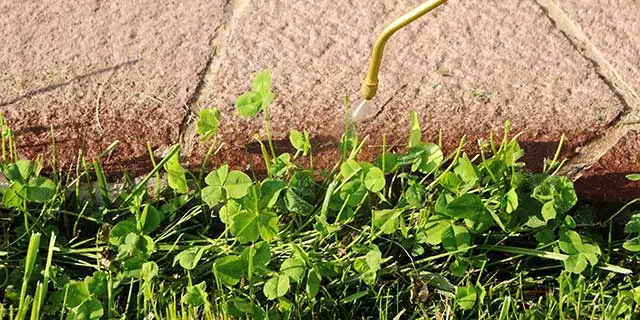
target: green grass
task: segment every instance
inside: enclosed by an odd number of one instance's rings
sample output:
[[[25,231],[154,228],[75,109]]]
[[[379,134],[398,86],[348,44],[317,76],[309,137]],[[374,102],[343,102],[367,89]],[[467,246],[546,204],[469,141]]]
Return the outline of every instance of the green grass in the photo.
[[[545,162],[542,172],[528,172],[521,160],[524,153],[506,123],[503,137],[479,142],[480,154],[472,157],[465,152],[465,140],[450,154],[443,153],[441,144],[423,141],[416,114],[412,112],[407,145],[401,150],[389,150],[385,144],[374,162],[358,159],[367,137],[359,138],[355,126],[347,121],[338,146],[342,156],[333,168],[313,168],[313,149],[307,132],[291,130],[290,140],[294,153],[278,153],[271,142],[268,109],[273,100],[270,72],[258,73],[250,90],[237,100],[238,112],[245,117],[264,115],[266,141],[254,136],[261,147],[264,163],[251,166],[267,168],[266,176],[260,177],[252,169],[242,173],[226,165],[210,169],[207,163],[217,154],[220,112],[213,108],[201,111],[197,132],[208,149],[204,163],[195,173],[184,169],[179,160],[180,146],[172,146],[163,159],[151,158],[155,168],[140,180],[126,179],[125,185],[115,191],[108,183],[100,160],[116,147],[116,143],[91,162],[80,156],[76,167],[60,172],[52,158],[53,174],[41,175],[42,159],[19,159],[12,132],[1,117],[2,141],[1,169],[8,182],[1,190],[0,223],[5,231],[0,242],[0,319],[480,319],[636,319],[640,300],[639,262],[640,240],[640,214],[633,215],[634,201],[605,221],[597,221],[591,207],[579,203],[571,181],[556,174],[562,165],[558,152]]]

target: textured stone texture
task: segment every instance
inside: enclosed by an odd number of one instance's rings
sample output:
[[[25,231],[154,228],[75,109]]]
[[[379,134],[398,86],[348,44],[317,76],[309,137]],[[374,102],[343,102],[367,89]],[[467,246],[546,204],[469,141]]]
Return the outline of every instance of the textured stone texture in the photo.
[[[438,131],[442,128],[446,146],[451,150],[465,134],[473,147],[477,138],[487,136],[491,130],[500,131],[504,120],[512,120],[514,132],[524,132],[522,140],[534,164],[541,164],[542,157],[551,155],[561,134],[566,133],[569,140],[569,151],[596,135],[599,129],[609,124],[622,110],[621,102],[596,73],[593,68],[554,26],[534,1],[486,1],[451,1],[393,36],[387,46],[380,76],[380,90],[375,102],[385,107],[376,119],[361,126],[363,133],[372,135],[373,145],[379,145],[381,135],[386,134],[391,142],[404,142],[408,128],[408,110],[417,110],[428,139],[436,140]],[[238,17],[239,22],[228,38],[219,69],[207,78],[208,87],[201,106],[219,106],[222,110],[225,124],[222,133],[226,144],[219,159],[235,159],[242,163],[245,153],[241,141],[249,139],[251,133],[260,130],[260,121],[241,120],[234,111],[234,99],[250,85],[251,74],[263,68],[272,69],[277,99],[271,110],[275,135],[284,140],[287,128],[307,129],[322,144],[331,146],[341,133],[344,110],[342,99],[346,93],[355,101],[373,42],[384,24],[414,6],[417,1],[345,1],[284,1],[250,1]],[[316,156],[323,166],[335,160],[335,150],[323,146],[329,156]]]
[[[624,137],[606,154],[594,165],[588,170],[584,174],[575,184],[578,192],[587,198],[610,202],[620,202],[627,201],[640,196],[640,182],[636,182],[628,181],[625,176],[631,173],[640,173],[640,133],[635,131],[631,131]]]
[[[113,158],[116,167],[131,168],[147,160],[146,141],[158,148],[177,141],[181,122],[186,113],[185,104],[192,94],[199,81],[199,75],[211,54],[211,42],[222,22],[225,4],[222,0],[172,1],[62,1],[58,0],[17,2],[2,0],[0,6],[0,109],[16,132],[21,151],[29,156],[49,152],[49,126],[54,127],[61,165],[73,164],[80,148],[85,145],[90,156],[94,156],[117,139],[122,142]]]
[[[261,119],[247,120],[239,118],[233,105],[237,96],[250,87],[252,73],[267,68],[272,70],[277,98],[270,112],[277,149],[288,149],[287,129],[304,129],[311,132],[317,166],[330,167],[338,156],[335,146],[343,128],[345,94],[355,103],[374,40],[385,24],[420,2],[416,0],[344,1],[314,0],[262,1],[257,0],[129,1],[82,0],[73,4],[58,0],[15,2],[0,0],[0,110],[15,129],[24,155],[49,154],[49,127],[54,126],[61,165],[73,164],[80,148],[86,148],[91,158],[115,140],[123,142],[109,162],[111,172],[143,170],[147,162],[146,141],[159,150],[180,140],[195,142],[193,131],[181,131],[199,108],[217,106],[222,110],[223,122],[221,133],[224,144],[217,159],[241,168],[250,162],[260,166],[258,147],[249,140],[254,132],[263,132]],[[477,139],[488,136],[490,130],[500,134],[504,120],[511,120],[514,134],[519,132],[532,169],[539,168],[544,157],[551,156],[562,133],[566,134],[569,142],[564,155],[571,155],[575,149],[598,137],[619,119],[624,104],[595,68],[557,28],[535,1],[466,0],[452,1],[394,35],[388,43],[380,75],[380,90],[375,102],[383,109],[373,121],[360,125],[360,131],[371,136],[364,156],[377,152],[384,134],[392,147],[404,144],[408,127],[408,111],[417,110],[427,139],[436,141],[440,128],[449,152],[465,134],[471,151]],[[567,1],[560,3],[633,90],[640,88],[639,20],[640,6],[637,1]],[[638,143],[638,133],[628,135],[577,183],[583,193],[596,197],[617,193],[614,188],[625,173],[637,170],[631,151]],[[190,159],[195,164],[208,146],[197,145]]]
[[[585,33],[604,55],[609,62],[632,88],[636,92],[640,91],[640,2],[635,0],[564,0],[558,2],[563,10],[582,28]]]

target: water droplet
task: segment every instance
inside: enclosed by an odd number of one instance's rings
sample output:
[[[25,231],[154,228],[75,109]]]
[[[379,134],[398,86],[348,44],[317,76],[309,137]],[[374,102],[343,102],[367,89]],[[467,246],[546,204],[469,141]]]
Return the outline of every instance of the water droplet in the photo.
[[[370,100],[365,99],[357,103],[351,115],[351,120],[356,123],[364,122],[373,118],[377,113],[377,108],[375,104]]]

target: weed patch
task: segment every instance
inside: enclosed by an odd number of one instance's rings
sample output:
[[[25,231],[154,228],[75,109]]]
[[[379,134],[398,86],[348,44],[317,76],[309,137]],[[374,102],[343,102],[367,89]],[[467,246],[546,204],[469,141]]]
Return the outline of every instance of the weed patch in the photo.
[[[209,171],[208,161],[217,154],[220,111],[206,108],[200,114],[197,133],[209,149],[199,172],[192,172],[181,166],[179,145],[172,146],[149,174],[113,192],[105,180],[100,159],[78,161],[77,175],[55,171],[51,177],[41,176],[42,159],[28,160],[18,158],[12,132],[0,117],[2,158],[0,168],[8,183],[1,188],[0,222],[3,229],[0,251],[0,319],[285,319],[464,319],[633,318],[640,302],[638,251],[640,247],[640,213],[634,214],[620,233],[613,225],[614,217],[598,223],[580,206],[571,180],[556,174],[562,163],[557,154],[545,162],[542,172],[528,172],[522,160],[524,153],[506,122],[503,137],[479,141],[480,153],[474,157],[464,152],[464,141],[450,154],[444,153],[440,144],[424,141],[416,114],[412,112],[406,152],[390,152],[385,144],[374,162],[359,161],[358,154],[368,139],[359,137],[349,121],[337,147],[342,156],[333,168],[313,170],[313,150],[308,132],[291,129],[289,139],[295,153],[276,153],[270,134],[269,107],[274,100],[271,74],[267,70],[256,74],[251,89],[237,99],[237,112],[245,118],[263,116],[267,144],[257,135],[267,176],[258,180],[225,164]],[[80,192],[88,184],[89,196]],[[619,211],[633,209],[633,203]]]

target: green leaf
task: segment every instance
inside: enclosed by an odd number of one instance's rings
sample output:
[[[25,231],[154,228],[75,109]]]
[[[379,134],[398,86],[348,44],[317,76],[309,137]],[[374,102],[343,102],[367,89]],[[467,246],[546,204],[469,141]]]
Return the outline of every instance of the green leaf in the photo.
[[[543,218],[544,218],[545,222],[547,222],[553,219],[555,219],[557,214],[553,200],[547,202],[545,202],[542,207],[541,213]]]
[[[95,271],[92,276],[88,276],[84,278],[84,282],[85,282],[90,293],[95,297],[103,297],[107,295],[107,288],[108,284],[107,275],[104,271]]]
[[[380,270],[380,268],[382,261],[382,256],[380,251],[377,246],[373,246],[375,247],[365,255],[365,259],[371,271],[376,271]]]
[[[470,310],[474,307],[477,297],[477,292],[475,286],[469,284],[465,287],[456,287],[455,301],[457,305],[464,310]]]
[[[78,306],[70,311],[68,315],[67,319],[82,320],[97,320],[101,318],[104,314],[103,306],[100,301],[94,298],[89,298],[84,301]]]
[[[236,103],[236,107],[240,115],[245,118],[250,118],[254,116],[262,110],[263,100],[263,95],[258,92],[251,91],[243,94],[237,99]]]
[[[156,230],[161,223],[164,219],[164,214],[151,205],[147,205],[144,209],[142,215],[146,217],[143,222],[143,226],[142,231],[147,234],[148,234]]]
[[[251,242],[255,242],[258,238],[259,234],[258,225],[258,215],[255,213],[245,211],[241,211],[236,215],[233,218],[231,226],[231,232],[241,244]]]
[[[35,202],[44,203],[52,199],[56,192],[57,187],[55,183],[50,179],[42,177],[37,177],[30,180],[28,185],[26,187],[26,196],[28,200]]]
[[[368,293],[368,291],[360,291],[346,297],[339,301],[342,303],[342,304],[354,302],[367,295]]]
[[[556,210],[561,214],[566,212],[576,204],[577,200],[573,184],[567,177],[549,176],[533,189],[532,197],[543,203],[553,200],[553,204]]]
[[[205,251],[202,247],[191,247],[181,252],[174,257],[173,266],[177,262],[179,262],[180,266],[186,270],[193,270],[197,265]]]
[[[574,253],[576,254],[571,254],[567,259],[563,261],[565,268],[568,272],[576,273],[581,273],[585,270],[587,266],[587,262],[586,258],[582,255],[578,253]]]
[[[384,173],[390,173],[395,172],[398,168],[398,163],[397,156],[392,153],[386,152],[383,154],[379,154],[374,163],[377,167],[382,169]]]
[[[543,229],[543,230],[536,232],[534,236],[537,241],[542,244],[547,244],[553,242],[555,239],[555,235],[553,231],[548,229]]]
[[[368,170],[364,179],[364,183],[367,189],[372,192],[378,192],[384,189],[386,182],[384,174],[382,170],[376,167],[373,167]]]
[[[306,270],[306,266],[305,262],[302,258],[293,256],[287,259],[283,262],[280,268],[281,273],[288,276],[293,282],[302,282]]]
[[[146,235],[142,235],[137,237],[137,241],[135,243],[135,247],[147,256],[148,256],[154,252],[155,248],[154,242],[152,238]],[[126,237],[125,239],[125,244],[126,242]]]
[[[515,188],[511,188],[505,195],[506,205],[506,211],[507,213],[511,213],[515,211],[518,207],[519,203],[518,202],[518,196]]]
[[[156,263],[152,261],[148,261],[150,262],[145,262],[142,266],[141,270],[141,274],[144,281],[150,281],[154,278],[158,276],[159,272],[159,269]]]
[[[12,163],[7,166],[4,172],[5,176],[8,180],[18,182],[24,185],[28,182],[30,178],[37,170],[37,164],[31,161],[27,160],[18,160],[14,163]]]
[[[478,180],[478,176],[474,166],[466,154],[463,154],[457,161],[457,165],[455,166],[454,171],[464,182],[468,184],[472,187]]]
[[[414,111],[410,111],[410,132],[408,146],[409,148],[417,146],[421,143],[421,131],[420,124],[417,115],[418,114]]]
[[[281,192],[286,186],[286,184],[284,181],[275,179],[265,179],[261,185],[260,192],[261,196],[260,201],[260,207],[264,207],[269,208],[273,207],[276,203]]]
[[[305,200],[295,192],[289,188],[285,193],[285,199],[284,197],[286,207],[289,211],[300,215],[307,216],[311,215],[315,210],[314,206]]]
[[[298,151],[304,151],[305,147],[305,139],[303,133],[297,130],[293,129],[291,129],[289,135],[289,140],[292,146]]]
[[[560,231],[559,247],[563,251],[568,254],[572,254],[580,252],[578,248],[582,245],[582,240],[579,234],[574,231],[565,229]]]
[[[259,308],[249,301],[241,299],[242,298],[232,298],[231,302],[233,303],[233,307],[234,307],[243,314],[237,316],[237,317],[241,317],[246,314],[253,315],[257,308]]]
[[[269,245],[265,242],[259,242],[249,246],[245,248],[241,254],[241,258],[247,266],[247,271],[248,279],[251,280],[254,273],[262,268],[265,268],[269,262],[270,258]]]
[[[266,93],[271,91],[272,85],[272,79],[271,72],[268,70],[263,70],[262,72],[256,73],[252,84],[252,90],[257,92]]]
[[[576,226],[576,222],[571,215],[566,215],[565,218],[565,225],[569,228],[574,229]]]
[[[423,207],[424,201],[425,196],[427,192],[425,186],[417,182],[413,183],[410,182],[410,186],[406,189],[403,195],[404,198],[410,206],[419,208]]]
[[[455,276],[460,277],[464,276],[464,275],[469,267],[469,263],[459,258],[456,258],[454,262],[450,265],[449,269],[451,273]]]
[[[442,151],[438,145],[430,143],[422,143],[417,146],[412,147],[408,150],[412,157],[416,157],[412,164],[411,171],[418,171],[424,174],[430,174],[437,169],[444,160],[444,156]]]
[[[77,281],[73,280],[66,284],[65,288],[66,294],[65,306],[69,308],[73,308],[78,306],[91,296],[91,292],[90,292],[86,282],[82,281]]]
[[[319,291],[320,287],[321,277],[319,273],[313,269],[310,269],[307,275],[306,290],[306,292],[309,298],[314,298]]]
[[[464,220],[467,227],[469,231],[475,234],[479,234],[486,231],[494,225],[494,218],[488,210],[484,210],[480,212],[474,217],[466,219]]]
[[[245,273],[247,267],[245,263],[239,256],[233,255],[226,256],[216,259],[213,265],[213,270],[214,274],[218,280],[227,285],[232,286],[240,282],[241,278]]]
[[[226,181],[228,175],[229,169],[227,164],[225,164],[220,167],[214,171],[210,172],[205,178],[205,180],[206,184],[210,186],[222,188],[224,184]]]
[[[346,180],[349,180],[362,170],[361,166],[359,165],[357,161],[350,159],[349,159],[342,164],[340,168],[340,173],[342,177]]]
[[[367,190],[364,184],[358,179],[356,180],[352,180],[343,185],[340,190],[339,195],[342,200],[347,200],[349,207],[356,207],[362,203],[367,195]]]
[[[186,293],[182,296],[181,303],[188,305],[195,308],[203,305],[207,303],[206,283],[203,281],[199,283],[199,284],[187,287]]]
[[[274,213],[270,212],[261,212],[258,218],[258,231],[262,239],[268,242],[271,242],[273,238],[277,235],[279,230],[278,225],[279,216]]]
[[[476,194],[467,193],[461,196],[454,199],[454,200],[447,204],[446,214],[456,218],[465,218],[472,219],[480,215],[485,211],[484,205],[481,198]]]
[[[181,165],[179,161],[179,152],[175,152],[164,165],[164,169],[166,170],[167,174],[167,181],[170,187],[175,191],[179,193],[183,194],[188,192],[188,188],[186,178],[186,171]]]
[[[469,247],[471,240],[471,236],[467,229],[461,226],[450,226],[442,232],[442,243],[444,248],[448,251],[454,251],[462,249]]]
[[[285,275],[277,275],[267,280],[263,288],[263,292],[265,296],[266,296],[268,300],[272,300],[276,298],[284,296],[288,292],[289,288],[289,277]]]
[[[631,181],[640,181],[640,174],[628,174],[624,177],[627,179]]]
[[[451,192],[455,193],[459,193],[462,186],[463,182],[458,176],[458,175],[452,172],[448,171],[445,171],[440,178],[439,183],[443,187]]]
[[[126,220],[118,223],[111,229],[109,237],[109,243],[114,246],[118,246],[124,242],[126,237],[131,233],[137,232],[137,229],[135,223],[131,221]]]
[[[398,209],[386,209],[384,210],[373,210],[372,213],[373,216],[372,221],[373,226],[379,228],[383,233],[388,234],[394,233],[397,229],[398,225],[398,220],[402,211]]]
[[[221,221],[227,225],[231,225],[233,222],[234,217],[243,211],[241,206],[237,202],[233,200],[229,200],[222,208],[221,206],[219,213]]]
[[[271,258],[270,250],[268,242],[261,241],[251,245],[244,249],[241,255],[241,257],[247,264],[251,258],[253,261],[253,266],[266,267],[269,262]]]
[[[313,202],[317,199],[317,194],[316,194],[318,187],[313,177],[313,173],[308,170],[303,171],[298,171],[293,174],[289,181],[289,187],[298,195],[308,202]]]
[[[423,280],[432,286],[440,290],[447,292],[451,292],[451,293],[455,292],[456,288],[448,279],[440,274],[427,272],[423,275],[422,271],[421,273],[422,278],[423,276]]]
[[[226,180],[224,184],[224,188],[230,198],[239,199],[245,196],[248,192],[249,188],[252,184],[250,177],[243,172],[234,170],[234,171],[229,172]]]
[[[432,215],[429,219],[425,225],[423,231],[420,233],[425,235],[420,242],[423,243],[428,243],[432,245],[437,245],[441,243],[444,231],[451,227],[451,220],[447,217],[436,215]]]
[[[631,216],[629,220],[626,224],[624,228],[624,233],[640,233],[640,213],[635,213],[635,214]]]
[[[623,244],[623,248],[627,250],[632,252],[636,252],[640,251],[640,236],[638,236],[625,241]]]
[[[5,190],[3,197],[3,203],[5,207],[10,208],[23,208],[23,203],[27,196],[26,187],[19,182],[15,181],[10,184],[8,189]]]
[[[219,127],[220,118],[221,116],[220,112],[216,107],[211,109],[202,109],[199,114],[197,125],[197,132],[200,136],[200,141],[202,142],[208,140],[213,136],[217,135]]]

